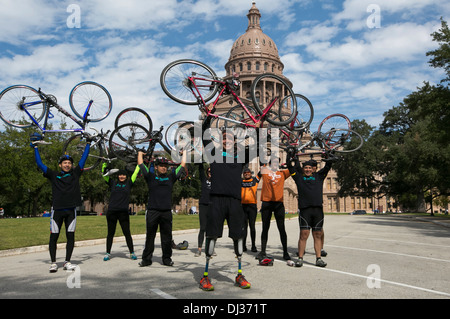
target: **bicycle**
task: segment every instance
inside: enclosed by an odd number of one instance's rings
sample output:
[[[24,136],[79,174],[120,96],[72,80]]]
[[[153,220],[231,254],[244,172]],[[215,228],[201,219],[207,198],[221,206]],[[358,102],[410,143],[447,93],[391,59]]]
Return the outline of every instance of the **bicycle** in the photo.
[[[172,155],[171,148],[164,144],[162,132],[164,128],[162,125],[159,130],[150,132],[144,127],[141,124],[129,123],[118,126],[111,134],[109,140],[109,147],[112,153],[118,158],[128,163],[133,163],[137,161],[137,155],[140,150],[145,153],[145,162],[151,162],[154,151],[157,144],[161,145],[163,149],[167,154]],[[174,161],[169,159],[169,166],[178,166],[178,158]],[[181,179],[184,180],[190,175],[187,167],[184,174]]]
[[[89,122],[98,122],[104,119],[110,114],[112,107],[112,100],[110,94],[104,87],[97,83],[90,81],[86,81],[78,84],[72,89],[69,95],[69,104],[73,112],[81,121],[77,119],[57,103],[57,98],[53,95],[44,93],[40,88],[38,90],[26,85],[13,85],[3,90],[0,94],[0,118],[8,125],[19,128],[24,128],[35,126],[41,131],[43,139],[45,133],[78,132],[84,132]],[[49,111],[53,106],[64,115],[72,120],[80,128],[66,129],[59,129],[53,130],[47,129],[48,121],[55,116]],[[44,119],[43,125],[38,124]]]
[[[108,145],[109,138],[108,135],[110,131],[109,129],[105,134],[102,129],[99,131],[94,128],[90,128],[97,132],[89,137],[91,141],[89,154],[85,164],[84,171],[89,171],[94,169],[99,166],[100,163],[104,161],[110,163],[117,158],[111,156]],[[66,141],[63,148],[63,154],[70,154],[76,163],[80,160],[86,146],[87,142],[87,133],[83,132],[72,136],[68,139]]]
[[[87,171],[94,169],[103,161],[110,163],[117,159],[109,150],[109,137],[110,129],[105,134],[102,129],[99,131],[94,128],[92,128],[96,133],[90,136],[91,144],[89,153],[84,170]],[[131,107],[123,110],[116,116],[115,123],[115,129],[119,126],[130,122],[136,124],[140,123],[151,130],[152,126],[152,121],[149,115],[142,109],[135,107]],[[70,154],[74,159],[76,161],[80,159],[86,145],[86,133],[82,133],[76,134],[72,136],[65,142],[63,150],[64,154]]]
[[[224,121],[255,128],[261,124],[265,120],[274,125],[281,126],[286,125],[294,119],[297,113],[297,102],[294,93],[288,84],[282,77],[269,73],[265,73],[258,76],[252,83],[250,90],[252,100],[256,113],[252,107],[246,106],[235,92],[239,87],[238,74],[233,74],[232,80],[227,80],[218,77],[210,67],[203,63],[195,60],[187,59],[170,62],[163,70],[160,77],[160,83],[163,90],[169,98],[179,103],[187,105],[197,105],[202,113]],[[241,121],[214,114],[216,106],[219,100],[223,95],[231,95],[238,105],[247,115],[250,120],[246,121]],[[280,96],[274,96],[271,101],[267,101],[265,96],[261,97],[260,91],[268,79],[275,83],[275,87],[279,90],[284,88]],[[211,100],[217,95],[210,110],[205,103]],[[278,108],[277,113],[271,109],[278,103]],[[267,102],[267,106],[264,109],[261,102]],[[283,117],[278,116],[282,113],[290,115]]]

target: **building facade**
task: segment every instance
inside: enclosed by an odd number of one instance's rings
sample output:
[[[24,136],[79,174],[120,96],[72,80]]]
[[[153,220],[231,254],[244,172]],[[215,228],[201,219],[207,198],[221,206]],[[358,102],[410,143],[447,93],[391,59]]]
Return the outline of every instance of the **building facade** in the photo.
[[[228,61],[225,65],[226,74],[225,79],[231,79],[235,74],[239,74],[240,87],[237,93],[246,106],[251,105],[250,88],[253,80],[262,73],[273,73],[282,77],[292,88],[292,82],[283,75],[284,65],[281,61],[275,41],[263,32],[261,25],[261,14],[254,1],[247,15],[248,21],[248,26],[245,32],[233,43]],[[349,212],[359,209],[370,211],[375,210],[384,211],[388,210],[388,202],[385,198],[347,197],[343,198],[338,196],[339,186],[337,182],[337,173],[331,169],[324,184],[323,194],[324,212]],[[292,213],[297,211],[297,189],[293,180],[290,178],[285,181],[284,200],[286,211]],[[258,89],[259,99],[262,104],[284,90],[268,80]],[[216,114],[225,114],[228,110],[236,105],[229,95],[221,98],[216,106]],[[192,199],[186,199],[179,206],[180,211],[187,207],[196,206],[196,201]],[[249,166],[256,175],[259,171],[259,165],[256,161]],[[319,163],[319,168],[325,164],[319,158],[315,158]],[[283,163],[286,155],[280,151],[280,156]],[[308,136],[304,136],[304,140],[308,140]]]

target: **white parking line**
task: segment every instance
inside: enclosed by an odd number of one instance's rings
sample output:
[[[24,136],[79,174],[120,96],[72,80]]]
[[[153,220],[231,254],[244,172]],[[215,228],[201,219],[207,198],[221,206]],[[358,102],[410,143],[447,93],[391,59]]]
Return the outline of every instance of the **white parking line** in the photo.
[[[155,293],[165,299],[177,299],[177,298],[160,290],[161,289],[151,289],[149,290]]]
[[[367,249],[350,247],[341,246],[329,244],[326,244],[327,247],[332,247],[345,249],[362,251],[379,253],[396,255],[401,256],[413,258],[425,259],[428,260],[444,262],[450,263],[450,260],[434,258],[422,256],[415,255],[411,255],[400,253],[391,252]]]
[[[336,239],[349,238],[354,238],[368,240],[379,241],[388,242],[392,242],[397,244],[401,243],[403,244],[418,245],[422,245],[436,247],[450,248],[450,245],[446,245],[434,244],[419,242],[404,241],[394,240],[385,239],[375,238],[366,237],[352,236],[343,236]]]
[[[388,284],[399,286],[412,289],[423,291],[431,293],[445,296],[450,297],[450,293],[443,292],[429,289],[415,286],[401,283],[382,279],[377,279],[377,281],[382,282]],[[373,281],[374,279],[373,277],[356,274],[338,270],[328,268],[324,268],[313,265],[304,264],[303,267],[313,268],[313,269],[331,272],[361,278],[368,280],[368,279]],[[275,261],[279,262],[286,263],[285,261],[275,259]]]

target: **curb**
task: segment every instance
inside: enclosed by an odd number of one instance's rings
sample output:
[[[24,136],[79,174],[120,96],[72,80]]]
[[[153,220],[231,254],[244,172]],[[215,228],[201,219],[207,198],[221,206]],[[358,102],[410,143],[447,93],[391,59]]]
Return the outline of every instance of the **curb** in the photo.
[[[14,256],[24,254],[41,252],[48,251],[48,244],[44,245],[40,245],[36,246],[24,247],[0,251],[0,257]],[[76,241],[74,247],[81,247],[99,245],[103,244],[104,246],[106,243],[106,237],[101,239],[97,239],[81,241]],[[172,235],[177,235],[194,232],[198,232],[198,229],[190,229],[192,230],[187,230],[173,231]],[[139,234],[135,235],[132,235],[133,240],[145,240],[146,236],[145,234]],[[121,236],[119,237],[114,237],[114,243],[120,242],[124,242],[126,237]],[[65,249],[67,243],[57,244],[57,249]],[[159,231],[156,236],[159,237]]]

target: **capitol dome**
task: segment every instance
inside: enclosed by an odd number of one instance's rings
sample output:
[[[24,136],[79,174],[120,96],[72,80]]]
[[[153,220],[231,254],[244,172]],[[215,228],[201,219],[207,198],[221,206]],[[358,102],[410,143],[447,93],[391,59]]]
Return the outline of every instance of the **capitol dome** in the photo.
[[[254,1],[247,15],[248,19],[248,27],[245,33],[236,40],[231,48],[229,60],[225,66],[227,76],[231,76],[235,72],[241,75],[248,75],[253,74],[253,76],[266,72],[281,75],[283,70],[284,66],[280,59],[277,47],[274,41],[262,31],[260,24],[261,15],[259,10]]]

